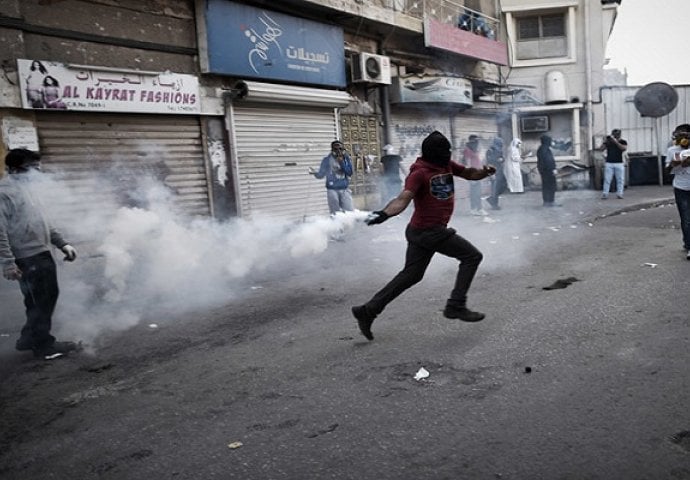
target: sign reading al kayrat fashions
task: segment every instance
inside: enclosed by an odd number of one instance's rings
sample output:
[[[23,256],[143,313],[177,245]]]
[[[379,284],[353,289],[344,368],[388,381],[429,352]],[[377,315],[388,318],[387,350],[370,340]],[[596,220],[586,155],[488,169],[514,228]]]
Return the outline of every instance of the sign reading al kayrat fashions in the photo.
[[[191,75],[164,72],[160,73],[107,70],[99,70],[98,67],[72,66],[60,63],[35,60],[17,59],[22,103],[26,109],[48,109],[86,111],[183,114],[199,114],[201,109],[198,77]]]

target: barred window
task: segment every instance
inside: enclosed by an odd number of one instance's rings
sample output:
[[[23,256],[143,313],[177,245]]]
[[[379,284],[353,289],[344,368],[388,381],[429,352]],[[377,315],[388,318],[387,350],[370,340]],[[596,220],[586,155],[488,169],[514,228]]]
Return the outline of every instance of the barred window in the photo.
[[[541,15],[537,16],[520,18],[517,20],[518,26],[518,40],[530,40],[551,37],[561,37],[565,36],[565,14],[551,14],[549,15]]]

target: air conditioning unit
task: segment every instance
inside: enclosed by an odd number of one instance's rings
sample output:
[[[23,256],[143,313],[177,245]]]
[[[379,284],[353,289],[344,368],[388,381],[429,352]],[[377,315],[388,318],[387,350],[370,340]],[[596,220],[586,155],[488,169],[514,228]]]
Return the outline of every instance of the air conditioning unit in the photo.
[[[352,61],[352,78],[353,82],[384,84],[391,84],[391,72],[390,57],[368,53],[353,54]]]
[[[521,132],[526,133],[534,133],[545,132],[549,131],[549,117],[545,115],[541,116],[525,116],[520,119],[521,125]]]

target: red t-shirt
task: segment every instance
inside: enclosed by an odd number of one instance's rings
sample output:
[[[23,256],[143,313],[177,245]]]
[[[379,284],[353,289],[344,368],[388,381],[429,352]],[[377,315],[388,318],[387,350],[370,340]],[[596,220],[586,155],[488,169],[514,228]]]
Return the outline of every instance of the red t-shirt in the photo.
[[[466,167],[453,161],[444,167],[427,162],[419,157],[410,168],[410,172],[406,179],[404,189],[412,192],[414,196],[413,200],[415,209],[409,224],[414,228],[427,228],[437,226],[447,226],[454,209],[454,185],[453,176],[459,175]]]

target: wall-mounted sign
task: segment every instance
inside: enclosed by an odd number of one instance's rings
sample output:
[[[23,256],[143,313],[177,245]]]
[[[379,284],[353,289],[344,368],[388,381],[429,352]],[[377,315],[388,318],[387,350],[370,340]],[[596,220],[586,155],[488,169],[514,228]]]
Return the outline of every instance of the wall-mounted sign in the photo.
[[[115,112],[165,113],[172,114],[200,114],[201,107],[198,78],[192,75],[179,74],[164,72],[157,74],[148,72],[140,73],[131,71],[99,70],[98,67],[72,66],[60,63],[34,60],[17,59],[22,103],[25,109],[46,109]]]
[[[469,108],[473,105],[472,86],[471,82],[464,78],[441,76],[411,76],[406,78],[395,77],[390,89],[390,102],[395,104],[418,103],[441,103]]]
[[[207,0],[205,18],[207,59],[202,59],[202,69],[206,72],[251,78],[281,80],[309,84],[342,87],[346,86],[343,31],[341,27],[331,26],[250,6],[237,4],[224,0]]]
[[[37,131],[32,122],[15,117],[9,116],[2,119],[2,133],[3,143],[8,150],[18,148],[23,148],[35,151],[39,151],[39,147]]]

